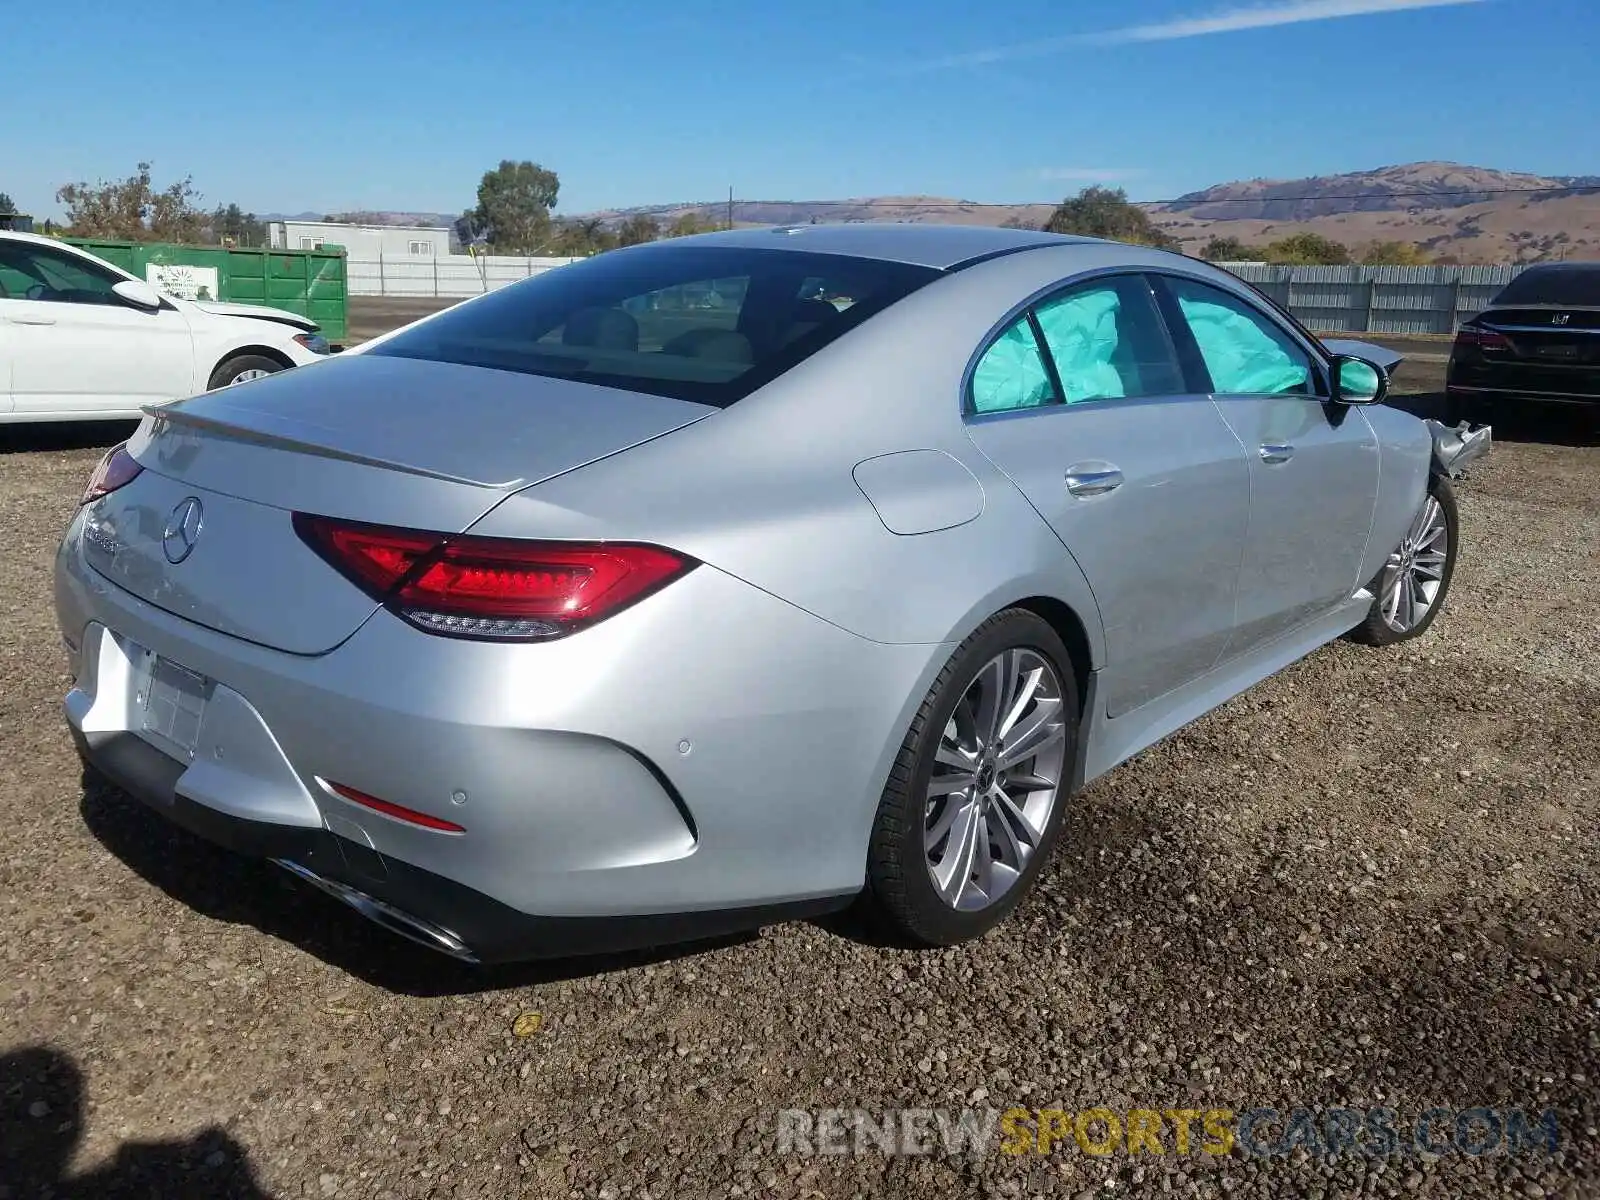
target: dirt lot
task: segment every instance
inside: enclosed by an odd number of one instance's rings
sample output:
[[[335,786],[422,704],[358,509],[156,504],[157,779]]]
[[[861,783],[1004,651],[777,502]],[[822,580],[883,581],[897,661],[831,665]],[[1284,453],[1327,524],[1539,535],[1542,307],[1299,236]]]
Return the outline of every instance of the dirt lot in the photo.
[[[52,548],[94,459],[121,430],[12,432],[0,457],[0,663],[0,1198],[68,1195],[345,1197],[934,1195],[1600,1196],[1600,855],[1594,834],[1600,811],[1600,450],[1568,429],[1514,429],[1460,489],[1465,548],[1446,613],[1426,638],[1396,651],[1330,646],[1096,783],[1076,803],[1042,887],[1006,928],[982,944],[924,956],[883,949],[851,928],[800,924],[671,954],[476,973],[395,940],[265,866],[235,858],[171,829],[115,792],[84,783],[57,709],[66,682],[49,600]],[[1555,1152],[1270,1158],[1173,1152],[1093,1158],[1069,1141],[1049,1156],[802,1157],[777,1153],[779,1108],[1127,1108],[1393,1107],[1403,1130],[1430,1106],[1553,1109],[1560,1133]],[[530,1037],[512,1031],[524,1013],[542,1018]]]

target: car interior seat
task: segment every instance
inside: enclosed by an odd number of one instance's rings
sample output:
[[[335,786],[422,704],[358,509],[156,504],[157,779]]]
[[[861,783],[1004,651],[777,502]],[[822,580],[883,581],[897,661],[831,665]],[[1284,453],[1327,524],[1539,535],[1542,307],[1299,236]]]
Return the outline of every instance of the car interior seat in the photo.
[[[620,309],[592,307],[578,310],[569,317],[562,332],[563,345],[629,352],[637,352],[639,342],[639,327],[635,318]]]

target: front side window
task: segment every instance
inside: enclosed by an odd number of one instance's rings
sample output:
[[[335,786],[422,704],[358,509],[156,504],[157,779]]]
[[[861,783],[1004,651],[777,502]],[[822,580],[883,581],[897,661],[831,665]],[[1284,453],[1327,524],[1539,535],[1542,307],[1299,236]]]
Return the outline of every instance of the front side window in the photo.
[[[76,256],[47,247],[21,242],[0,241],[0,286],[9,298],[64,303],[111,305],[122,303],[112,290],[121,277]]]
[[[1288,333],[1246,301],[1222,289],[1185,278],[1163,276],[1210,375],[1213,393],[1237,395],[1317,395],[1316,377],[1310,356]]]
[[[939,276],[936,269],[871,259],[776,250],[664,243],[599,255],[550,270],[418,325],[373,350],[374,354],[458,363],[652,393],[724,407],[770,381],[884,308]]]

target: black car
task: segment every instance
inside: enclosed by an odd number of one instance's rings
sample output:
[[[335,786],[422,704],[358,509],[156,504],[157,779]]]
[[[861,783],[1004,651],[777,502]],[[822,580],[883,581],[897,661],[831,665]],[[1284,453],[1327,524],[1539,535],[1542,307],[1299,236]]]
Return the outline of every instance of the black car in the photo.
[[[1539,264],[1528,268],[1505,287],[1485,310],[1464,323],[1456,338],[1447,371],[1446,386],[1451,421],[1492,422],[1497,411],[1531,402],[1586,406],[1600,420],[1600,262]]]

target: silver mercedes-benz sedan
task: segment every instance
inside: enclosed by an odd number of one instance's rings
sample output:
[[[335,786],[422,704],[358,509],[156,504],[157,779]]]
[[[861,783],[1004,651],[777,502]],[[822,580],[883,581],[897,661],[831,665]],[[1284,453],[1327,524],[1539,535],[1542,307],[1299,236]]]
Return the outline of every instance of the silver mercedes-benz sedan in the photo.
[[[1331,352],[1242,282],[1195,259],[1118,244],[986,227],[850,225],[725,232],[609,253],[477,298],[320,365],[156,408],[97,468],[58,553],[57,607],[74,677],[65,713],[87,763],[169,819],[239,851],[268,857],[391,929],[461,958],[491,961],[681,940],[859,904],[902,942],[935,946],[982,935],[1017,905],[1048,858],[1072,790],[1320,645],[1347,633],[1379,645],[1417,636],[1439,613],[1457,553],[1456,508],[1423,422],[1386,406],[1382,368]]]

